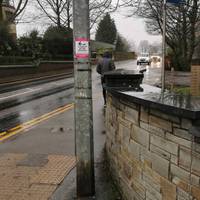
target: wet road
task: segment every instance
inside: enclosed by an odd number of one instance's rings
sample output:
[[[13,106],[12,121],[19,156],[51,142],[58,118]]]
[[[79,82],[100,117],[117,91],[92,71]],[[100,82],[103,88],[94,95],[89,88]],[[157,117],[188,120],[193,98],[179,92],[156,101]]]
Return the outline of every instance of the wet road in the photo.
[[[18,125],[49,112],[58,108],[65,105],[73,102],[73,78],[69,78],[63,80],[55,81],[26,88],[21,89],[14,91],[0,94],[0,132],[3,132]]]
[[[137,65],[135,60],[131,60],[129,61],[125,61],[116,63],[117,67],[117,68],[121,68],[129,70],[137,70],[146,69],[146,72],[144,72],[144,78],[143,83],[151,85],[159,85],[159,84],[161,81],[161,64],[160,62],[156,63],[152,63],[150,66],[146,65]]]
[[[31,120],[43,115],[68,104],[73,103],[73,79],[71,78],[61,80],[48,82],[39,85],[35,85],[14,91],[0,94],[0,134],[17,126]],[[153,64],[150,66],[137,66],[135,61],[125,61],[121,62],[116,63],[117,68],[122,68],[132,70],[139,70],[142,68],[146,68],[144,82],[153,85],[157,84],[160,80],[160,66],[158,63],[157,65]],[[102,98],[101,93],[101,88],[100,81],[96,79],[100,76],[96,74],[94,66],[93,71],[93,87],[95,84],[96,89],[93,91],[99,93],[98,97]]]

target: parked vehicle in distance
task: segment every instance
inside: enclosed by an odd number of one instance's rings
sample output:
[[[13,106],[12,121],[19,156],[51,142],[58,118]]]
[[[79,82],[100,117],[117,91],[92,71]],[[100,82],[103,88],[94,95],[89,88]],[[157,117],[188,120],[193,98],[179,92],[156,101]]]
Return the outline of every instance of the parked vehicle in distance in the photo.
[[[151,61],[149,53],[141,53],[139,57],[138,55],[137,61],[137,65],[145,64],[150,65],[151,63]]]
[[[153,63],[160,62],[161,61],[161,57],[157,55],[152,55],[150,59],[151,59],[151,62],[155,62]]]

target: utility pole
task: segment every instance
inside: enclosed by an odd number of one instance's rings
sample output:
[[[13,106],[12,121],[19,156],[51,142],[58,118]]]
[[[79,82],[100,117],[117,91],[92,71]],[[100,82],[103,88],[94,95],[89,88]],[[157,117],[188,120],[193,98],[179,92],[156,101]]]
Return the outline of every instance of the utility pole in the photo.
[[[166,0],[164,0],[163,5],[163,29],[162,44],[162,65],[161,80],[162,84],[161,82],[162,87],[161,85],[161,90],[162,94],[164,94],[165,88],[165,62],[166,46],[166,13],[167,5]]]
[[[75,87],[75,140],[77,163],[77,198],[86,197],[93,197],[95,194],[94,166],[94,159],[93,126],[93,120],[92,97],[92,85],[90,57],[90,46],[89,11],[89,0],[73,0],[73,17],[74,39],[74,53]]]

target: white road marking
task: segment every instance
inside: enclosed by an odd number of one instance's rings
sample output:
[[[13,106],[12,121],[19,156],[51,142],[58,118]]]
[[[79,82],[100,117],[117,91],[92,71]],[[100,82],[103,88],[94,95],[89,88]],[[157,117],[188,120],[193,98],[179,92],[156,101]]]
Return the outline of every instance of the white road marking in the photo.
[[[41,90],[41,88],[35,89],[33,89],[29,88],[29,91],[24,92],[12,95],[11,95],[5,97],[1,97],[0,100],[3,100],[8,99],[14,97],[20,96],[26,94],[31,93],[35,91]]]
[[[62,82],[52,83],[52,85],[61,86],[65,84],[70,84],[74,82],[72,81],[66,81]]]
[[[28,90],[32,92],[35,91],[41,90],[43,88],[25,88]]]

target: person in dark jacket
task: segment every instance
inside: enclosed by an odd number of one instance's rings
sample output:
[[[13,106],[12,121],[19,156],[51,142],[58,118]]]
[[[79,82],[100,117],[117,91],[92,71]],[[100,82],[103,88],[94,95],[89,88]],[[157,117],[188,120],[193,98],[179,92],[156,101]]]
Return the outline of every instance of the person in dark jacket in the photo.
[[[108,72],[109,71],[115,70],[115,65],[112,59],[112,57],[111,53],[107,52],[106,51],[103,55],[103,58],[99,60],[98,64],[97,65],[96,71],[101,75],[101,80],[103,92],[104,104],[105,106],[106,104],[106,93],[105,86],[104,73]]]

